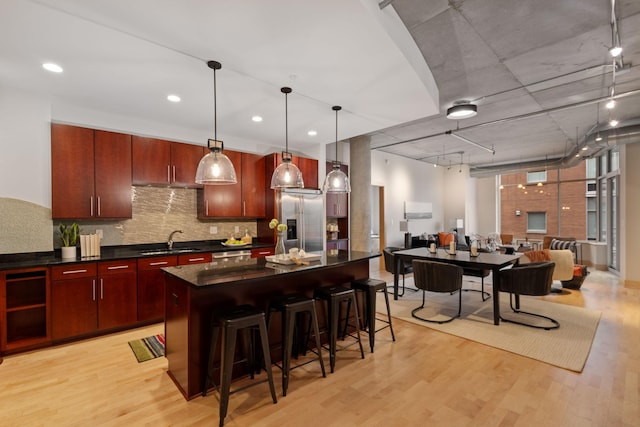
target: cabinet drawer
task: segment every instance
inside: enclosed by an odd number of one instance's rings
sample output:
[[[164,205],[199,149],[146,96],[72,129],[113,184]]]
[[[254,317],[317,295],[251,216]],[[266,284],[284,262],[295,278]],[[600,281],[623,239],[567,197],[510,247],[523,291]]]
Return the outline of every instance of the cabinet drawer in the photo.
[[[97,273],[97,263],[77,263],[75,264],[70,264],[62,266],[53,266],[51,269],[51,274],[52,280],[63,280],[80,278],[91,277],[95,277]]]
[[[129,260],[108,261],[100,262],[98,265],[98,269],[99,275],[119,274],[120,273],[136,272],[137,269],[135,260],[131,259]]]
[[[177,266],[177,256],[166,256],[164,257],[142,258],[138,259],[138,270],[151,270],[158,269],[166,267]]]
[[[196,254],[183,254],[178,256],[178,265],[184,265],[202,263],[207,263],[212,261],[212,253],[198,253]]]
[[[273,255],[275,254],[275,247],[269,247],[265,248],[251,249],[251,258],[258,258]]]

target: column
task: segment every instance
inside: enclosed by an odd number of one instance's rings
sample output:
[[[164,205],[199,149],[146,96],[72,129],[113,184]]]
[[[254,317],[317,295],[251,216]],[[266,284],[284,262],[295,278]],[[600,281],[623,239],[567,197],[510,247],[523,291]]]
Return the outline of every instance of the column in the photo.
[[[370,136],[358,136],[349,140],[350,152],[350,156],[349,175],[351,187],[350,200],[350,238],[351,250],[370,252],[371,240],[371,167]]]

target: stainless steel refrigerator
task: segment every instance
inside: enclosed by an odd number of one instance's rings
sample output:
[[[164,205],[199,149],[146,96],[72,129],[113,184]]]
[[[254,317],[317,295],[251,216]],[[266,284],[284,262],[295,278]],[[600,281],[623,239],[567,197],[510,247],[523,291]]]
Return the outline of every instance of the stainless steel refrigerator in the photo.
[[[283,189],[277,192],[277,206],[278,217],[280,221],[288,226],[284,249],[288,250],[295,247],[310,252],[322,251],[325,238],[324,232],[323,221],[325,213],[323,196],[321,191],[316,189]]]

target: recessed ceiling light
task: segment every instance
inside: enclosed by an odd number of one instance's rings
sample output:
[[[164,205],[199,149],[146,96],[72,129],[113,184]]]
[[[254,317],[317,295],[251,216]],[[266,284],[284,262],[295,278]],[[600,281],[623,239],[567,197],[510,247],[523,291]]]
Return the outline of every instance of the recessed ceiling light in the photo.
[[[584,151],[588,150],[588,146],[584,145],[586,146],[582,147],[583,152]]]
[[[263,120],[264,119],[260,116],[256,115],[251,118],[253,120],[251,121],[258,122],[262,122]]]
[[[313,130],[309,130],[308,133],[309,136],[315,136],[317,135],[317,131]]]
[[[607,109],[613,109],[615,107],[616,103],[614,99],[610,99],[605,105]]]
[[[599,131],[596,136],[595,141],[598,141],[596,142],[602,141],[602,138],[600,134],[599,135]]]
[[[42,64],[43,68],[49,71],[57,73],[61,73],[63,70],[64,69],[60,66],[54,63],[46,63]]]
[[[610,126],[613,127],[617,126],[619,122],[617,121],[619,120],[611,119],[609,122]]]
[[[622,47],[618,46],[613,46],[609,51],[612,57],[616,57],[620,55],[622,51]]]
[[[172,102],[176,103],[181,101],[181,99],[180,97],[176,95],[171,94],[167,96],[167,99]]]

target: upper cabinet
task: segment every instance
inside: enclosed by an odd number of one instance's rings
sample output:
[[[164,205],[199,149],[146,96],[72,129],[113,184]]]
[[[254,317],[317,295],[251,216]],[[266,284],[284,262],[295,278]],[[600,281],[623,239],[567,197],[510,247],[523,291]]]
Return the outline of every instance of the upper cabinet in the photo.
[[[199,188],[203,186],[195,183],[195,176],[198,164],[204,155],[206,148],[202,146],[175,142],[152,138],[133,136],[132,146],[133,168],[133,185],[157,185]]]
[[[132,178],[131,139],[130,135],[59,124],[51,124],[52,197],[52,219],[108,219],[131,218],[132,214],[131,192]]]
[[[318,188],[318,161],[314,159],[297,156],[292,156],[292,163],[296,165],[300,170],[302,174],[305,188]],[[266,164],[266,176],[265,176],[267,188],[270,188],[271,182],[271,177],[275,169],[282,161],[281,153],[273,153],[265,156]]]
[[[226,217],[246,217],[257,218],[265,216],[265,162],[263,156],[247,153],[242,153],[224,149],[224,153],[228,156],[234,166],[238,182],[232,185],[204,185],[202,190],[198,190],[198,214],[199,218]]]

